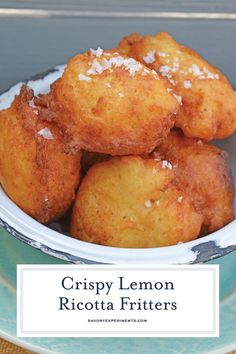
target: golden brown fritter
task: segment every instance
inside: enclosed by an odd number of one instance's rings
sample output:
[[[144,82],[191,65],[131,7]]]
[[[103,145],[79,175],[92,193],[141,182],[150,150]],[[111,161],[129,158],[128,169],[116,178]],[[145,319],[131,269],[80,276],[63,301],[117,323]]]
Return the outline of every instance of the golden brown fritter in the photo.
[[[182,99],[182,106],[177,117],[175,125],[183,130],[184,134],[188,137],[200,138],[209,141],[213,139],[222,139],[232,134],[236,129],[236,96],[230,84],[225,76],[217,69],[211,65],[194,51],[179,44],[168,34],[163,32],[153,36],[146,36],[138,40],[137,34],[128,36],[120,42],[120,51],[147,65],[151,69],[153,69],[165,78],[172,86],[172,92],[179,95]]]
[[[122,54],[128,56],[129,56],[131,49],[134,43],[141,41],[143,37],[141,34],[134,32],[136,33],[132,33],[122,38],[122,39],[119,44],[119,47],[115,49],[117,50]]]
[[[205,143],[201,140],[185,138],[179,129],[171,133],[161,146],[158,147],[152,156],[168,159],[175,167],[176,179],[176,186],[186,192],[192,199],[195,207],[204,217],[202,234],[207,234],[217,230],[233,220],[233,207],[234,189],[232,176],[228,160],[228,154],[224,151],[214,146]]]
[[[70,60],[61,79],[54,83],[52,89],[55,105],[59,110],[58,121],[60,125],[71,137],[71,148],[75,148],[114,155],[139,154],[150,152],[168,135],[170,128],[174,125],[175,115],[178,110],[179,105],[175,98],[169,93],[163,80],[153,71],[131,58],[124,57],[117,53],[104,51],[99,48],[76,56]]]
[[[15,99],[11,107],[0,112],[0,182],[8,195],[14,202],[28,214],[39,221],[45,223],[58,218],[66,212],[73,200],[79,183],[80,171],[80,152],[76,155],[68,155],[63,151],[64,143],[63,138],[57,126],[53,123],[47,122],[43,122],[38,118],[40,113],[40,108],[35,105],[34,100],[33,91],[24,86],[19,94]]]
[[[140,248],[157,247],[171,245],[192,240],[198,236],[202,225],[202,216],[196,212],[187,195],[173,185],[174,173],[172,167],[169,162],[165,161],[160,162],[153,159],[146,159],[136,156],[113,158],[107,161],[96,164],[90,169],[81,184],[74,207],[71,228],[71,234],[78,239],[102,245],[117,247]]]

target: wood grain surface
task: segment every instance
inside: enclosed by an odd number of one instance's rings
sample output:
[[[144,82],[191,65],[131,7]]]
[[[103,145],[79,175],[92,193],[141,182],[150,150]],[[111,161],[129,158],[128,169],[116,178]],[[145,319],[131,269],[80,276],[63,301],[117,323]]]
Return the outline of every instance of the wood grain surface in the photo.
[[[4,340],[0,338],[0,354],[27,354],[30,353],[26,350],[9,342]]]

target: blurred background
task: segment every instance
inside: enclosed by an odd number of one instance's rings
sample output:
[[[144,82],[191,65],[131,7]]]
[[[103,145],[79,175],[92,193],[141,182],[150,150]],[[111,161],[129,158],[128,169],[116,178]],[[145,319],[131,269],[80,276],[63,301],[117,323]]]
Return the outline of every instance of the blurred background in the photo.
[[[220,68],[230,79],[236,87],[235,54],[236,50],[234,45],[236,33],[236,1],[206,0],[191,1],[183,0],[174,1],[152,0],[141,1],[137,0],[122,0],[118,1],[110,0],[93,1],[89,0],[56,0],[44,0],[40,1],[32,0],[6,0],[0,2],[0,42],[1,46],[0,53],[0,92],[12,84],[58,64],[64,63],[78,51],[83,51],[91,47],[99,46],[106,48],[115,46],[123,35],[135,31],[145,34],[161,31],[168,31],[178,40],[195,49],[208,60]]]

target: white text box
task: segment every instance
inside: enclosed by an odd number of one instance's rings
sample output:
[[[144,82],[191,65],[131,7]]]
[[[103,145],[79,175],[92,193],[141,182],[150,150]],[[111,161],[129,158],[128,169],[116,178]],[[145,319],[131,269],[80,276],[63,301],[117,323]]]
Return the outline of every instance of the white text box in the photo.
[[[219,269],[217,265],[163,266],[154,267],[97,265],[17,265],[17,335],[24,337],[131,337],[139,336],[152,337],[215,337],[219,335]]]

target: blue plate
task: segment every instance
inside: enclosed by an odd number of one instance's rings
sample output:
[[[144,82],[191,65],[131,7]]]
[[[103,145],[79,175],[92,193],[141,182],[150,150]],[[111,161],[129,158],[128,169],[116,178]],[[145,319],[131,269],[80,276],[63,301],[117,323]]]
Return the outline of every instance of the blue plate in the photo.
[[[204,353],[219,354],[228,352],[236,348],[236,252],[233,252],[211,263],[220,264],[221,280],[220,285],[221,293],[220,314],[221,312],[220,329],[220,338],[206,338],[166,339],[153,338],[88,338],[16,338],[16,264],[65,264],[65,262],[57,260],[56,258],[45,255],[42,252],[22,243],[14,238],[4,230],[0,228],[0,258],[1,262],[0,267],[0,336],[27,349],[38,353],[83,354],[127,354],[135,353],[164,354],[202,354]]]

